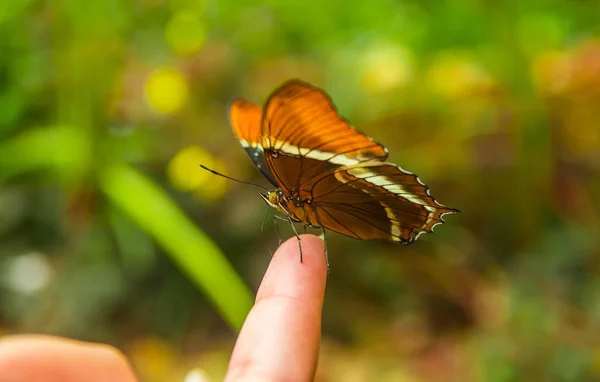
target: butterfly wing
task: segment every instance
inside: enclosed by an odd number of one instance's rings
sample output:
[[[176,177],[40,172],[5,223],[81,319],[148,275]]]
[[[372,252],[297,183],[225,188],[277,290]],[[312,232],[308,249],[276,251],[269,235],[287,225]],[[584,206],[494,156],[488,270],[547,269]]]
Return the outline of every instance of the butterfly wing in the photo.
[[[279,87],[269,98],[263,112],[261,130],[261,142],[268,167],[276,182],[286,196],[293,195],[299,188],[304,179],[322,174],[342,165],[352,165],[367,160],[386,160],[388,152],[385,147],[351,126],[349,122],[340,116],[330,98],[321,90],[302,81],[292,80]]]
[[[296,80],[292,80],[284,84],[269,97],[264,112],[262,124],[262,145],[265,150],[269,149],[283,153],[293,155],[330,162],[338,165],[351,165],[367,159],[375,159],[383,161],[387,158],[388,152],[385,147],[351,126],[349,122],[340,116],[330,98],[321,90],[307,83]]]
[[[243,99],[237,99],[230,104],[230,122],[235,134],[248,155],[255,165],[261,172],[274,186],[279,187],[270,171],[266,162],[264,152],[261,143],[261,132],[262,110],[258,105]]]
[[[374,161],[369,161],[358,165],[341,167],[319,177],[307,181],[300,187],[305,196],[310,195],[319,225],[345,235],[361,239],[385,239],[407,244],[415,240],[424,232],[431,232],[435,226],[444,222],[443,218],[445,214],[458,212],[458,210],[441,205],[430,195],[429,188],[415,175],[393,164]]]
[[[407,244],[415,240],[424,232],[431,232],[436,225],[443,222],[443,215],[459,211],[441,205],[430,195],[429,190],[417,176],[391,163],[386,163],[387,149],[350,125],[347,121],[340,116],[328,96],[321,90],[306,83],[295,80],[283,85],[271,95],[264,110],[248,101],[236,100],[231,106],[231,121],[236,135],[260,171],[288,197],[292,196],[303,202],[309,199],[314,209],[314,215],[319,225],[345,235],[361,239],[385,239]]]

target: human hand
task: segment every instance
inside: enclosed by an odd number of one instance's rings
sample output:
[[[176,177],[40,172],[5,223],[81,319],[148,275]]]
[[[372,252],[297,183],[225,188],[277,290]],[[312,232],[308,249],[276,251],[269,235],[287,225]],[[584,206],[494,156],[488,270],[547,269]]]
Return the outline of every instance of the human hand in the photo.
[[[313,379],[316,368],[320,339],[322,309],[327,271],[323,250],[323,241],[311,235],[302,235],[303,263],[299,263],[299,250],[296,237],[289,239],[276,251],[259,289],[255,304],[248,316],[236,343],[230,363],[226,381],[309,381]],[[9,336],[0,340],[0,382],[26,382],[34,381],[45,382],[98,381],[131,382],[137,380],[124,356],[116,349],[106,345],[93,344],[49,336],[27,335],[23,336]]]

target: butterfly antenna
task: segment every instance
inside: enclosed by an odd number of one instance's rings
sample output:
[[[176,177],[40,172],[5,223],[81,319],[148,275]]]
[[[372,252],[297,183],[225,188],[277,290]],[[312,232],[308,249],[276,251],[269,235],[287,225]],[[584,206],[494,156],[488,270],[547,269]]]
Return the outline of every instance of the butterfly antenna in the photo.
[[[200,167],[205,170],[210,172],[215,175],[217,175],[236,182],[240,183],[254,186],[262,189],[266,191],[270,190],[260,185],[254,183],[248,182],[233,178],[218,172],[207,167],[201,164],[200,163]]]

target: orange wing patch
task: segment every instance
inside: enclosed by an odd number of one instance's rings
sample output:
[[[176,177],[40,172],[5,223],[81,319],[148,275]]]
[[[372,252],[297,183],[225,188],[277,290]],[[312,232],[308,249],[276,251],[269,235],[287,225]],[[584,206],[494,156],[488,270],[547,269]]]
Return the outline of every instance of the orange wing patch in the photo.
[[[233,101],[230,106],[230,122],[237,137],[244,148],[251,147],[256,147],[260,144],[261,138],[261,130],[262,108],[255,104],[246,100],[240,98]]]
[[[263,118],[262,135],[262,144],[265,150],[270,149],[291,155],[295,155],[329,162],[340,165],[352,165],[364,160],[375,159],[383,161],[387,158],[388,152],[385,147],[368,136],[352,127],[348,121],[341,117],[329,97],[321,90],[309,84],[297,80],[293,80],[284,84],[271,95],[267,102]]]

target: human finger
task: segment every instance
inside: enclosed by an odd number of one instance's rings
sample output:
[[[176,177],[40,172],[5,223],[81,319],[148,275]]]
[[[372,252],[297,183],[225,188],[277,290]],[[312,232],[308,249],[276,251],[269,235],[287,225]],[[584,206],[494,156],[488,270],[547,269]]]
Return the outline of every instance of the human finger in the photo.
[[[226,381],[277,381],[282,380],[309,381],[314,377],[317,361],[320,341],[322,309],[327,273],[323,240],[313,235],[301,235],[302,263],[300,263],[300,251],[297,238],[288,239],[275,253],[258,291],[255,304],[245,322],[234,349],[230,363]]]
[[[51,336],[37,335],[20,335],[16,336],[8,336],[0,339],[0,382],[28,382],[32,381],[49,382],[65,382],[78,381],[101,382],[107,381],[124,382],[133,382],[137,380],[124,355],[116,349],[107,345],[89,343]]]

